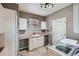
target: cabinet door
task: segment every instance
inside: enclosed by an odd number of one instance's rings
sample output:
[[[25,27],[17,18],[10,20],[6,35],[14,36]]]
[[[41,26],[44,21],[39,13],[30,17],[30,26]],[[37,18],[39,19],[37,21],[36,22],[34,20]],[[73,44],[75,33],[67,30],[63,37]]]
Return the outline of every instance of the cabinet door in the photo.
[[[27,19],[21,18],[19,20],[19,30],[26,30],[27,28]]]
[[[33,38],[30,38],[29,41],[29,51],[33,49]]]
[[[37,37],[35,38],[30,38],[29,41],[29,51],[42,46],[44,45],[44,37]]]
[[[41,29],[43,30],[48,29],[46,27],[46,23],[47,22],[43,21],[41,23]]]
[[[79,4],[73,4],[73,32],[75,33],[79,33]]]
[[[30,38],[29,41],[29,50],[31,50],[37,48],[38,43],[37,45],[36,42],[37,44],[37,38]]]
[[[39,47],[44,46],[44,37],[39,37],[39,42],[38,40],[39,46]]]
[[[36,49],[37,48],[39,47],[39,37],[34,38],[35,40],[34,41],[36,42],[34,44],[36,45],[34,45]]]

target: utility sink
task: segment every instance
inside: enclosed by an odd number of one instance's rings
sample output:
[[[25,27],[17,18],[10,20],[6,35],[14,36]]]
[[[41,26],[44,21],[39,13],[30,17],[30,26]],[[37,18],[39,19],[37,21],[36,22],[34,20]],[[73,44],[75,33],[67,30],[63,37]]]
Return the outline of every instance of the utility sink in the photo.
[[[40,36],[42,35],[34,34],[36,35],[32,35],[32,37],[35,37]]]

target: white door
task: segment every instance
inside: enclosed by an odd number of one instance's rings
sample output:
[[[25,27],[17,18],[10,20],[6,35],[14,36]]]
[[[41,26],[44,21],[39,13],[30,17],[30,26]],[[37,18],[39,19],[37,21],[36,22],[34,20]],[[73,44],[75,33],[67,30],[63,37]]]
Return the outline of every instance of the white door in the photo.
[[[58,42],[59,40],[65,37],[66,37],[66,17],[64,17],[62,18],[53,20],[52,23],[52,43]]]
[[[9,56],[13,56],[17,55],[17,42],[18,44],[17,35],[17,12],[9,9],[4,9],[4,25],[5,39],[5,48],[8,48],[8,51],[7,52]]]
[[[38,44],[37,43],[38,41],[37,40],[39,39],[35,38],[30,38],[29,41],[29,51],[36,48]]]

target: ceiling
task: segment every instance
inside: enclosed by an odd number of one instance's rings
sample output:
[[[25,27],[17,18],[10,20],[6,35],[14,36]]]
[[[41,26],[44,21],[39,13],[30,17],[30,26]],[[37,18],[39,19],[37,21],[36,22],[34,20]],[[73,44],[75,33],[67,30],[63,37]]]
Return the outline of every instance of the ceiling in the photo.
[[[39,15],[44,16],[50,15],[50,14],[55,12],[70,5],[72,4],[70,3],[54,3],[54,7],[52,8],[45,9],[41,9],[40,4],[41,3],[19,3],[19,10],[26,12],[27,12]]]

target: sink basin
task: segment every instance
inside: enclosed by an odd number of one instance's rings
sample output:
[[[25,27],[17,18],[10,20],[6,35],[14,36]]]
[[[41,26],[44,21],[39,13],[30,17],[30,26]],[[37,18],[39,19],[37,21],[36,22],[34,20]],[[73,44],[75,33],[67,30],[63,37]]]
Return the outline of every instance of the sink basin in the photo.
[[[32,35],[32,37],[40,36],[42,35],[34,34],[36,35]]]

